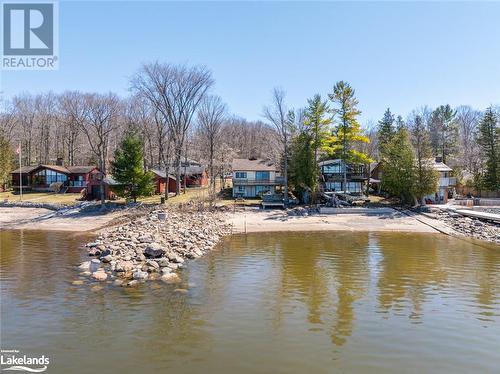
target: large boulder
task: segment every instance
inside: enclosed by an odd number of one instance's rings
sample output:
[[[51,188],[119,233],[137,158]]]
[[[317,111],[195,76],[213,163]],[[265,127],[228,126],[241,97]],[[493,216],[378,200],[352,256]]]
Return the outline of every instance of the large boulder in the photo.
[[[102,270],[100,270],[93,273],[92,274],[92,278],[93,278],[98,281],[103,281],[107,279],[107,274]]]
[[[133,279],[138,280],[144,280],[148,278],[148,273],[143,271],[138,270],[133,273]]]
[[[163,249],[157,245],[149,245],[144,249],[143,253],[146,258],[158,258],[163,257],[165,253],[166,253],[164,249]]]
[[[167,283],[177,283],[181,281],[180,277],[175,273],[167,273],[162,275],[161,280]]]
[[[133,270],[134,267],[134,263],[131,261],[125,261],[121,260],[123,261],[118,261],[116,264],[115,271],[118,272],[125,272]]]

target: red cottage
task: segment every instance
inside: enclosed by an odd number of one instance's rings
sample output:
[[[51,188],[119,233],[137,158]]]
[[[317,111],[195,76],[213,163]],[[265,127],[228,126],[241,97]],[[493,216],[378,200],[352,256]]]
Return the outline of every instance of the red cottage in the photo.
[[[153,173],[155,186],[155,194],[163,194],[165,193],[166,183],[166,179],[167,181],[166,175],[164,171],[163,172],[157,169],[151,169],[150,171]],[[169,192],[175,192],[176,190],[176,180],[174,176],[170,175],[169,174],[168,181],[168,186]]]
[[[206,168],[196,161],[187,159],[187,162],[182,160],[181,165],[181,180],[183,184],[186,180],[186,187],[197,187],[208,186],[208,174]],[[186,175],[184,177],[184,171]]]

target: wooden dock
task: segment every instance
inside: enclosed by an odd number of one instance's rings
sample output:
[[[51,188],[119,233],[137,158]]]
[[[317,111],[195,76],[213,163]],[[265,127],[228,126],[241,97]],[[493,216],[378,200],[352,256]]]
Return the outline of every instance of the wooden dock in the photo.
[[[464,216],[481,219],[483,220],[487,220],[500,223],[500,215],[486,212],[482,212],[471,210],[457,209],[456,212]]]

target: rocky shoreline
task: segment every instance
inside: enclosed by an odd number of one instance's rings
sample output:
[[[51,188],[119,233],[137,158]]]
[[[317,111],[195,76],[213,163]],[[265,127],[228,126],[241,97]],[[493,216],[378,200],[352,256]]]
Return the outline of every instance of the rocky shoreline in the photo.
[[[441,221],[451,228],[459,234],[470,238],[482,240],[500,244],[500,224],[486,221],[475,218],[471,218],[463,216],[450,210],[447,211],[441,210],[435,214],[435,218]]]
[[[222,238],[231,233],[231,226],[227,224],[224,212],[213,210],[197,210],[192,207],[167,208],[152,210],[128,223],[102,231],[95,241],[86,244],[88,254],[91,259],[80,264],[78,268],[81,273],[96,281],[107,281],[112,280],[114,285],[121,286],[133,286],[148,280],[159,280],[169,283],[175,283],[181,281],[175,271],[183,266],[186,259],[194,259],[213,249]]]

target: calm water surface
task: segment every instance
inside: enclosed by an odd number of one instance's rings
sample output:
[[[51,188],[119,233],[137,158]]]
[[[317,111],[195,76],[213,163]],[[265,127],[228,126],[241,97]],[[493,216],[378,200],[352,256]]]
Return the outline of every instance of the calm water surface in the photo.
[[[182,285],[148,283],[133,290],[90,282],[76,287],[70,283],[78,278],[75,266],[86,256],[79,246],[90,238],[54,232],[5,231],[0,233],[1,257],[1,346],[51,358],[48,373],[327,373],[347,372],[418,373],[428,372],[473,373],[500,373],[500,246],[480,246],[443,236],[406,234],[342,233],[304,233],[258,234],[228,238],[216,251],[189,264],[182,272]]]

